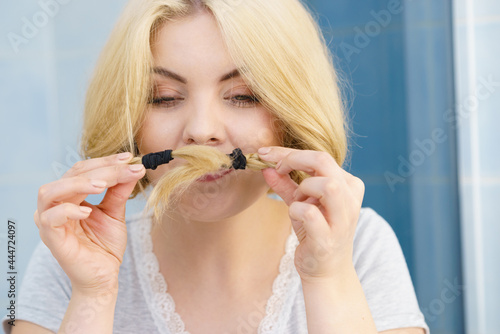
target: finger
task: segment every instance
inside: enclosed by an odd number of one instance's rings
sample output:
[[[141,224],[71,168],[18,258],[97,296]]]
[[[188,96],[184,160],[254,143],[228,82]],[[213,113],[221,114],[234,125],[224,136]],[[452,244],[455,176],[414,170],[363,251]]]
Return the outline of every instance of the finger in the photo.
[[[113,187],[109,188],[101,203],[97,206],[109,216],[114,218],[120,221],[125,221],[126,203],[133,190],[139,179],[126,183],[120,183]],[[145,175],[145,168],[143,172]]]
[[[123,222],[125,219],[125,209],[126,203],[137,182],[146,175],[146,170],[142,164],[136,164],[134,165],[119,165],[91,171],[85,174],[92,178],[97,177],[97,173],[99,173],[99,177],[106,181],[108,190],[103,200],[98,207],[109,216]]]
[[[93,210],[89,207],[76,205],[72,203],[63,203],[47,210],[37,215],[35,221],[39,230],[40,235],[43,241],[48,245],[59,246],[66,238],[67,233],[66,229],[61,227],[71,220],[76,221],[87,218]]]
[[[107,183],[103,180],[91,179],[81,176],[76,176],[69,178],[56,180],[56,181],[44,185],[39,188],[37,207],[38,212],[43,212],[50,208],[59,204],[62,202],[71,202],[75,204],[79,204],[90,194],[98,194],[103,192]]]
[[[329,226],[319,208],[313,204],[295,201],[290,206],[289,213],[295,233],[300,241],[306,236],[314,241],[321,240],[323,239],[331,233]]]
[[[316,177],[307,179],[302,182],[295,193],[295,198],[298,202],[309,197],[317,198],[321,206],[320,209],[330,225],[343,222],[350,223],[351,221],[350,217],[358,214],[362,204],[364,189],[364,185],[361,180],[351,175],[348,180],[335,178],[324,178]]]
[[[130,165],[126,164],[122,164],[118,165],[110,166],[96,169],[87,172],[81,175],[90,179],[97,179],[102,180],[106,182],[106,188],[111,188],[118,184],[122,183],[126,183],[138,180],[145,176],[145,170],[144,165],[140,164],[134,164]]]
[[[145,175],[145,167],[141,164],[130,165],[123,164],[95,169],[75,177],[58,180],[43,186],[39,189],[38,206],[38,211],[42,212],[62,202],[70,202],[75,204],[79,204],[86,198],[88,194],[101,193],[105,188],[112,187],[120,183],[126,183],[139,180]]]
[[[294,170],[298,170],[303,171],[313,176],[332,176],[341,174],[342,170],[331,155],[325,152],[308,150],[299,150],[283,147],[273,146],[268,154],[259,154],[259,157],[263,160],[277,162],[276,171],[280,174],[287,174]]]
[[[338,201],[338,196],[343,196],[345,197],[349,195],[350,190],[344,179],[321,177],[310,177],[301,182],[295,193],[294,197],[296,201],[302,201],[310,197],[315,197],[326,210],[330,215],[331,213],[342,209],[341,205]]]
[[[341,226],[344,222],[347,224],[351,223],[350,217],[360,210],[360,202],[355,196],[346,181],[342,178],[320,178],[316,177],[307,179],[307,182],[302,182],[296,192],[296,196],[299,200],[306,197],[312,197],[317,198],[321,206],[321,210],[330,227],[337,226]]]
[[[346,181],[350,188],[353,194],[353,197],[358,200],[359,207],[361,208],[364,196],[365,190],[365,185],[363,181],[359,178],[351,174],[349,174],[349,175],[346,179]]]
[[[288,174],[284,175],[278,174],[275,169],[271,168],[265,168],[262,172],[267,183],[276,193],[276,194],[282,198],[285,203],[289,206],[293,201],[293,195],[298,186],[291,178]]]
[[[90,171],[96,169],[104,167],[111,166],[118,164],[125,164],[129,162],[133,156],[130,152],[123,152],[125,153],[116,154],[109,156],[104,157],[85,160],[76,162],[62,177],[65,178],[76,176]]]

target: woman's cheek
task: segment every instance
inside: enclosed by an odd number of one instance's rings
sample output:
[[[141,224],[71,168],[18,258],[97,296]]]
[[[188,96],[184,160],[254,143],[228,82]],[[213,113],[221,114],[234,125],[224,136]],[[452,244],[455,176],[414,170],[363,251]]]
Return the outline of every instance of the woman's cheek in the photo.
[[[256,152],[260,147],[267,146],[277,146],[281,145],[281,137],[279,131],[279,127],[276,126],[277,123],[266,109],[262,108],[258,114],[242,123],[237,132],[240,139],[240,148],[245,152],[251,153]]]

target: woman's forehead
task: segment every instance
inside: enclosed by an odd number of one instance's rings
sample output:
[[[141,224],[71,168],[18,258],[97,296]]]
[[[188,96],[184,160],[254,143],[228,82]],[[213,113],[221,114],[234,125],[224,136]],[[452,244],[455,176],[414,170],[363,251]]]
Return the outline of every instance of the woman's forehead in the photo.
[[[167,22],[160,26],[153,41],[152,50],[155,68],[162,69],[175,73],[187,79],[197,77],[202,73],[218,78],[222,75],[231,72],[236,67],[228,51],[216,22],[212,15],[207,12],[201,12],[175,21]]]

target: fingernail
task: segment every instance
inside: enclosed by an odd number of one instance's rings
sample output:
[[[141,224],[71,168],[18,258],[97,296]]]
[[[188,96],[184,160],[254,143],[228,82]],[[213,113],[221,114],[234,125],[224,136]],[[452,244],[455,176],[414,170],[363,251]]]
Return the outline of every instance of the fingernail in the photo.
[[[122,161],[126,161],[126,160],[130,159],[131,155],[131,153],[129,152],[123,152],[125,153],[120,153],[118,156],[118,160]]]
[[[129,169],[133,172],[138,172],[142,170],[144,168],[142,164],[136,164],[129,166]]]
[[[267,147],[263,147],[259,149],[258,148],[258,153],[262,155],[268,154],[271,150],[271,148]]]
[[[107,184],[106,181],[102,180],[91,180],[90,182],[94,187],[99,188],[104,188],[106,185]]]
[[[80,206],[80,211],[87,214],[91,212],[92,210],[91,208],[83,206]]]

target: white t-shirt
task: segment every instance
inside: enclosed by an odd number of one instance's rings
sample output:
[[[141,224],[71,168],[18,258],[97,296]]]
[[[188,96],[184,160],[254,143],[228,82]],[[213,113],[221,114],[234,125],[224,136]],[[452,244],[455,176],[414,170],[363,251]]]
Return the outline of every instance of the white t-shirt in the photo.
[[[389,224],[373,210],[362,207],[354,239],[353,263],[362,286],[378,331],[407,327],[422,327],[429,333],[424,317],[419,308],[406,262],[396,236]],[[150,234],[151,218],[140,213],[127,219],[128,242],[119,274],[119,289],[115,311],[113,333],[186,334],[182,320],[175,311],[175,304],[159,271],[158,261],[152,250],[152,243]],[[71,295],[71,283],[47,247],[40,241],[35,250],[25,273],[16,307],[16,319],[29,321],[57,332],[66,311]],[[258,334],[307,334],[305,305],[300,278],[294,266],[294,251],[299,242],[292,229],[288,238],[277,276],[273,285],[273,293],[266,305],[266,313],[259,325]],[[239,333],[248,333],[249,318],[238,322],[240,327],[234,330]],[[6,333],[10,334],[12,328],[8,323],[8,317],[3,318],[3,327]]]

